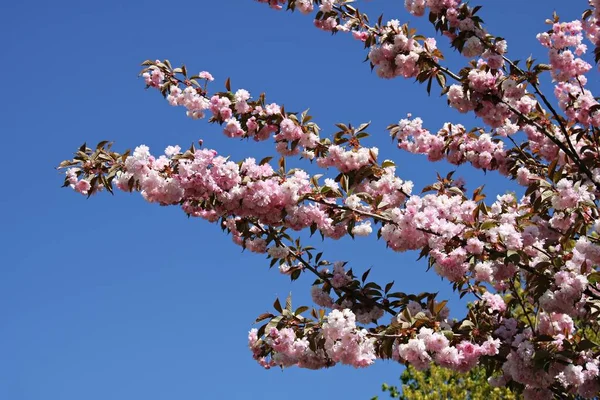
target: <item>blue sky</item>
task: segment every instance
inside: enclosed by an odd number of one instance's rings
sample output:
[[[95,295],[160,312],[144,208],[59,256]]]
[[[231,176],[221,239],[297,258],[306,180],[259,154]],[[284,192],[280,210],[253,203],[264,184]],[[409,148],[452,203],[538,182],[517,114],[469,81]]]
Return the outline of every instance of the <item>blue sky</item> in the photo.
[[[250,0],[178,2],[140,1],[33,1],[1,2],[0,13],[5,18],[0,26],[2,89],[0,125],[5,150],[0,162],[4,176],[0,205],[0,400],[200,399],[292,399],[340,397],[364,399],[378,393],[381,382],[396,382],[402,366],[384,361],[364,371],[341,367],[320,372],[296,369],[263,371],[252,359],[245,338],[256,316],[270,309],[274,299],[293,292],[295,304],[309,303],[309,277],[292,284],[275,270],[270,270],[264,257],[241,252],[215,225],[186,217],[180,210],[147,204],[139,195],[100,195],[89,200],[61,187],[63,177],[53,168],[84,142],[115,141],[116,150],[146,144],[157,153],[172,143],[186,146],[202,137],[206,146],[238,159],[250,156],[260,159],[273,153],[272,145],[225,139],[217,126],[187,119],[182,109],[172,108],[155,92],[144,91],[142,80],[136,78],[141,60],[167,58],[194,71],[209,70],[216,78],[213,88],[219,90],[228,76],[234,88],[246,88],[255,96],[264,91],[270,100],[285,104],[287,110],[310,110],[325,134],[332,131],[334,122],[373,122],[369,144],[381,147],[381,159],[395,158],[401,178],[414,180],[418,189],[435,180],[435,172],[446,173],[452,168],[442,163],[430,165],[422,158],[397,151],[384,130],[411,111],[435,131],[447,120],[471,123],[471,119],[450,112],[436,93],[428,98],[423,87],[406,80],[382,81],[368,70],[361,44],[341,34],[333,37],[312,27],[310,18],[274,11]],[[372,277],[396,281],[398,291],[437,291],[452,299],[453,315],[461,316],[460,303],[434,273],[425,273],[425,264],[415,262],[416,254],[397,254],[385,249],[384,243],[371,239],[316,243],[330,260],[350,260],[355,272],[374,266]],[[510,57],[525,59],[530,54],[545,57],[534,36],[547,28],[543,23],[555,7],[566,19],[578,16],[588,2],[545,1],[543,10],[536,9],[537,2],[509,1],[485,2],[481,14],[491,31],[508,39]],[[485,182],[491,195],[507,189],[492,173],[485,176],[460,167],[457,175],[466,177],[470,190]],[[366,8],[406,22],[409,18],[400,0],[368,1]],[[414,22],[428,35],[434,35],[423,21]]]

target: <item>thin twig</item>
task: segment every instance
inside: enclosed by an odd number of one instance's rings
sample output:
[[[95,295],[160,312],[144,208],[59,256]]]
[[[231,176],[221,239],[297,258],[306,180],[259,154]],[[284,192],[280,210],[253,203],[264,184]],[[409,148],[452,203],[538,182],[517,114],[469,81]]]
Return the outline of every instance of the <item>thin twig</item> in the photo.
[[[277,235],[273,235],[274,239],[278,246],[285,249],[298,261],[308,270],[327,283],[333,288],[334,287],[329,279],[322,274],[299,254],[293,251],[284,243],[281,240]],[[340,290],[360,300],[366,304],[372,304],[394,316],[397,315],[397,311],[390,307],[382,304],[354,290],[343,287],[340,288]],[[253,225],[259,229],[263,234],[268,235],[269,233],[259,224],[253,221],[250,221]]]

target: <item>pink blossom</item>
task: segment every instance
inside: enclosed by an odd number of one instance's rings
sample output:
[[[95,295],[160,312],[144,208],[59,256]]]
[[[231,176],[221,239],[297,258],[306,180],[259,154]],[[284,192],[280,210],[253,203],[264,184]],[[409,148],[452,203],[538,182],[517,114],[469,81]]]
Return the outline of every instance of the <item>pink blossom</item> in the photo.
[[[205,71],[201,71],[198,75],[201,79],[205,79],[209,81],[214,81],[214,78],[209,72]]]

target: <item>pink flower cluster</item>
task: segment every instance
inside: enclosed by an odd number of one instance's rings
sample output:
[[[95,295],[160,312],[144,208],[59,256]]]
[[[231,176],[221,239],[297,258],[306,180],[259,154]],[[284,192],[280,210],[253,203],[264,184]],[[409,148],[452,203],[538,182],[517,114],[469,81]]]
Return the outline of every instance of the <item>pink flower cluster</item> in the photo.
[[[276,10],[280,10],[282,9],[282,5],[286,3],[288,1],[286,0],[255,0],[258,1],[260,3],[264,3],[269,5],[272,8]]]
[[[294,330],[290,328],[284,328],[280,330],[272,328],[263,340],[258,338],[256,329],[252,329],[248,336],[248,344],[253,353],[254,357],[259,363],[263,367],[268,369],[278,365],[284,367],[296,365],[302,368],[315,369],[323,368],[327,366],[327,359],[325,353],[320,349],[315,352],[310,349],[308,340],[305,338],[297,338]],[[263,346],[268,345],[274,352],[269,360],[263,355]]]
[[[407,343],[397,345],[394,353],[395,357],[400,361],[409,363],[418,369],[427,369],[433,360],[437,364],[461,372],[466,372],[473,368],[478,363],[480,356],[492,356],[498,354],[500,346],[500,339],[489,338],[480,345],[472,343],[468,341],[462,341],[455,346],[451,346],[449,341],[441,332],[435,332],[429,328],[421,327],[415,338],[409,339]]]
[[[583,353],[580,358],[581,365],[573,364],[566,365],[555,361],[546,369],[534,368],[535,345],[530,341],[532,334],[530,330],[520,334],[516,335],[512,343],[512,349],[502,367],[504,376],[494,383],[498,385],[504,384],[510,379],[525,385],[524,399],[553,399],[554,395],[548,388],[556,381],[568,391],[578,394],[586,398],[590,398],[596,396],[600,390],[600,385],[598,381],[600,362],[590,353]]]
[[[474,201],[465,200],[460,196],[434,195],[427,195],[422,197],[412,196],[406,202],[404,209],[392,209],[391,216],[393,223],[385,224],[381,230],[381,236],[394,251],[416,250],[427,245],[431,248],[431,257],[436,261],[435,268],[439,274],[453,281],[457,281],[463,278],[469,269],[469,265],[466,261],[468,255],[465,248],[459,247],[447,252],[447,244],[454,238],[462,235],[467,224],[471,224],[473,220],[473,211],[477,205]]]
[[[523,131],[527,136],[529,146],[532,151],[542,156],[545,160],[549,161],[558,160],[559,165],[564,165],[566,161],[564,154],[553,141],[536,127],[532,125],[523,125]],[[553,136],[562,141],[564,138],[558,127],[553,125],[547,129]]]
[[[571,334],[574,330],[573,319],[569,315],[561,313],[548,313],[542,312],[539,316],[539,322],[538,329],[540,334],[557,337],[563,339]],[[562,341],[558,344],[562,346]]]
[[[317,129],[306,130],[296,121],[281,114],[281,108],[277,103],[266,104],[264,107],[255,102],[250,102],[251,96],[246,89],[240,89],[233,93],[225,95],[220,93],[207,98],[203,90],[194,87],[185,83],[183,89],[172,81],[165,81],[165,74],[160,67],[152,65],[144,75],[149,86],[160,90],[164,85],[168,85],[167,101],[173,106],[181,106],[187,109],[187,116],[194,119],[201,119],[205,117],[208,110],[212,113],[212,121],[223,124],[223,134],[231,138],[242,138],[251,137],[258,141],[266,140],[273,136],[276,142],[276,148],[279,153],[286,156],[296,155],[303,149],[303,155],[310,159],[314,158],[313,150],[320,142]],[[199,76],[208,82],[214,80],[210,73],[203,71]]]
[[[181,158],[177,160],[177,174],[171,168],[172,158],[162,156],[157,159],[150,154],[147,146],[139,146],[125,162],[126,171],[120,175],[117,181],[118,188],[129,190],[127,184],[132,177],[139,184],[142,195],[149,201],[164,204],[177,204],[183,201],[183,208],[188,214],[205,217],[219,215],[255,216],[268,223],[280,223],[282,211],[288,207],[292,217],[297,209],[297,203],[300,197],[312,191],[308,175],[303,171],[298,169],[284,180],[275,174],[269,164],[257,165],[253,158],[248,158],[239,165],[220,156],[213,150],[201,149],[193,152],[193,159]],[[216,200],[212,209],[206,211],[205,201]]]
[[[600,45],[600,22],[599,24],[600,16],[600,0],[590,0],[589,2],[593,12],[591,16],[583,21],[582,27],[586,34],[589,40],[597,47]]]
[[[77,174],[77,170],[74,168],[68,168],[66,172],[67,179],[70,185],[69,186],[76,191],[84,195],[88,195],[88,191],[90,190],[91,186],[89,181],[85,179],[78,180]]]
[[[335,362],[339,362],[357,367],[366,367],[373,363],[376,357],[374,349],[374,339],[368,337],[366,330],[357,329],[355,322],[355,316],[352,311],[345,309],[343,310],[332,310],[327,317],[327,321],[323,326],[322,330],[325,341],[325,349],[329,357]]]
[[[345,150],[343,147],[336,145],[330,145],[326,155],[317,159],[317,165],[323,168],[334,167],[343,172],[354,171],[371,164],[376,163],[377,159],[378,151],[377,147],[369,148],[362,147],[358,149]]]
[[[164,73],[159,68],[155,66],[151,66],[149,71],[143,73],[142,76],[144,78],[146,85],[150,86],[158,89],[163,82],[165,77]],[[157,60],[155,61],[158,63],[161,61]]]
[[[579,123],[586,125],[592,125],[595,127],[600,127],[600,104],[589,90],[582,88],[582,84],[585,84],[588,80],[582,76],[578,78],[578,82],[560,82],[555,86],[554,93],[559,102],[560,107],[570,119]]]
[[[343,311],[347,309],[353,312],[357,321],[362,324],[366,325],[383,317],[384,313],[383,309],[375,304],[374,300],[366,294],[362,299],[358,300],[345,292],[345,290],[353,291],[352,286],[356,281],[349,271],[344,270],[345,263],[341,262],[335,262],[333,272],[326,270],[321,272],[322,285],[316,284],[311,287],[311,295],[314,303],[322,307]],[[340,296],[335,303],[333,297],[329,294],[332,290]],[[326,284],[331,286],[326,291],[324,288]],[[364,298],[370,299],[365,303]]]
[[[391,130],[391,134],[398,140],[398,147],[412,153],[427,155],[430,161],[437,161],[443,158],[453,164],[458,165],[468,162],[476,168],[490,170],[498,169],[506,174],[506,159],[507,155],[502,141],[493,139],[489,134],[485,133],[479,135],[468,134],[462,125],[445,123],[442,129],[435,135],[422,127],[422,120],[418,118],[400,120],[396,128]]]
[[[413,15],[418,16],[423,16],[425,12],[426,7],[429,7],[433,13],[441,13],[445,10],[456,10],[460,4],[462,0],[405,0],[405,6],[408,11]]]
[[[168,102],[173,106],[184,106],[187,110],[187,116],[194,119],[199,119],[204,118],[205,114],[204,111],[210,107],[210,103],[208,99],[197,92],[197,90],[190,86],[186,87],[183,91],[178,86],[172,85],[170,89],[170,93],[167,97]]]
[[[499,294],[494,294],[487,292],[482,295],[482,300],[490,312],[496,312],[503,313],[506,309],[506,305],[503,298]]]
[[[368,57],[370,61],[376,68],[377,75],[383,78],[392,78],[400,76],[407,78],[416,77],[420,70],[418,63],[422,54],[437,61],[437,57],[433,54],[437,48],[435,39],[431,38],[426,39],[421,42],[408,35],[405,28],[400,26],[397,20],[388,21],[380,40],[380,46],[373,46],[370,51]]]
[[[585,299],[582,299],[583,292],[587,285],[587,276],[576,272],[569,270],[557,272],[554,278],[554,285],[543,294],[540,298],[540,304],[543,309],[548,312],[554,312],[565,313],[573,315],[578,315]]]
[[[502,56],[506,51],[506,42],[502,40],[495,44],[493,48],[486,49],[481,38],[486,37],[486,32],[473,17],[474,16],[470,11],[466,12],[461,7],[465,5],[459,0],[405,0],[405,7],[412,15],[419,16],[424,16],[427,7],[436,19],[443,17],[448,23],[448,27],[442,28],[442,33],[452,40],[458,37],[460,31],[466,39],[462,46],[461,53],[466,57],[470,58],[480,56],[487,60],[491,68],[496,69],[500,68],[504,63]]]
[[[589,63],[576,56],[580,56],[586,52],[587,46],[582,43],[583,36],[582,34],[583,28],[581,22],[576,20],[568,23],[554,23],[551,31],[538,34],[537,38],[543,46],[549,48],[549,57],[552,68],[552,75],[555,80],[560,81],[568,81],[584,74],[588,72],[592,67]],[[567,48],[575,48],[575,54]]]
[[[580,57],[587,51],[587,46],[582,43],[584,29],[593,43],[597,44],[599,28],[595,16],[583,23],[576,21],[561,23],[557,22],[553,24],[552,30],[536,35],[542,45],[549,48],[549,55],[552,76],[558,83],[555,87],[555,95],[559,101],[559,106],[571,120],[587,125],[600,126],[600,113],[597,112],[599,104],[590,91],[584,88],[587,83],[587,79],[584,75],[593,67]]]
[[[552,197],[552,205],[555,210],[563,210],[577,207],[582,202],[591,202],[596,198],[587,185],[575,184],[570,180],[566,178],[562,178],[556,185],[556,195]]]
[[[399,207],[403,204],[407,196],[411,195],[414,186],[412,181],[407,180],[403,180],[396,175],[396,167],[389,166],[384,168],[381,175],[376,179],[366,180],[356,186],[354,193],[364,193],[374,198],[381,197],[381,201],[378,206],[379,209],[387,209]]]
[[[313,285],[311,288],[311,296],[314,303],[319,306],[326,308],[334,308],[334,303],[333,299],[328,293],[324,291],[322,287],[318,285]]]
[[[452,281],[460,281],[470,274],[475,280],[491,284],[498,290],[506,290],[504,282],[517,272],[516,266],[511,263],[486,261],[484,256],[487,246],[504,248],[508,251],[524,251],[532,257],[531,266],[535,268],[541,254],[538,249],[544,247],[544,240],[556,240],[560,237],[546,228],[552,223],[536,219],[536,225],[530,225],[525,228],[519,228],[522,217],[531,208],[527,196],[517,203],[512,195],[500,196],[488,209],[484,218],[480,218],[474,226],[473,212],[477,204],[458,195],[450,196],[443,194],[421,196],[412,196],[406,201],[404,209],[394,209],[390,212],[393,223],[385,224],[381,230],[382,237],[393,250],[399,251],[414,250],[428,246],[430,257],[434,262],[435,272]],[[539,299],[545,310],[572,314],[582,303],[582,295],[590,270],[581,269],[585,259],[590,265],[600,262],[600,247],[584,239],[580,239],[571,259],[566,262],[566,269],[556,274],[556,286]],[[501,299],[490,294],[483,298],[492,310],[502,312],[504,308]],[[453,238],[463,237],[470,232],[477,232],[477,236],[458,242]],[[550,202],[554,201],[552,197],[548,197]],[[486,225],[485,229],[477,228]]]
[[[290,328],[284,328],[280,330],[272,327],[263,338],[258,338],[256,329],[251,330],[249,336],[249,346],[253,352],[255,358],[262,365],[267,368],[274,366],[288,367],[295,365],[305,368],[314,369],[332,366],[338,363],[359,367],[365,367],[371,365],[376,358],[373,338],[368,337],[367,331],[357,328],[355,321],[355,315],[349,309],[343,310],[334,310],[329,313],[321,329],[317,334],[320,340],[324,340],[324,347],[316,351],[310,350],[308,335],[315,332],[306,332],[307,336],[298,337],[296,331]],[[274,352],[268,360],[262,356],[265,346]]]
[[[313,0],[297,0],[296,2],[296,6],[301,13],[306,14],[307,14],[312,12],[314,8],[313,4]]]
[[[314,225],[327,237],[338,238],[347,234],[345,222],[335,223],[331,216],[335,209],[325,204],[301,204],[300,200],[315,190],[310,181],[310,176],[302,170],[296,169],[284,178],[275,173],[269,164],[258,165],[252,157],[239,164],[217,155],[216,151],[205,149],[195,150],[192,157],[182,157],[179,147],[168,146],[164,155],[157,158],[151,155],[147,146],[138,146],[130,157],[125,160],[123,171],[118,172],[115,183],[123,191],[138,190],[146,200],[164,205],[181,204],[183,209],[188,215],[201,217],[213,222],[224,216],[251,217],[259,219],[262,223],[272,225],[283,225],[298,231]],[[365,180],[359,187],[366,192],[387,199],[389,206],[399,206],[405,195],[397,189],[404,188],[409,192],[413,185],[394,176],[394,168],[388,167],[379,179]],[[318,160],[327,160],[324,166],[332,165],[343,171],[350,171],[375,162],[377,149],[362,149],[357,152],[343,150],[337,146],[332,146],[334,150]],[[241,241],[233,225],[227,227],[234,237],[235,242],[257,252],[266,252],[264,241]],[[354,235],[368,235],[372,230],[369,220],[355,226]],[[83,184],[75,182],[76,177],[72,170],[69,174],[74,175],[74,188],[78,190]],[[355,196],[355,203],[349,202],[357,209],[361,208],[359,198]]]
[[[347,273],[344,268],[344,262],[334,262],[333,278],[331,279],[331,283],[334,288],[340,288],[345,286],[352,281],[351,277]]]
[[[515,123],[517,118],[511,108],[526,115],[534,109],[537,102],[529,96],[524,88],[524,84],[518,84],[512,79],[506,78],[502,70],[488,70],[488,64],[483,60],[479,60],[479,68],[470,70],[467,76],[468,83],[467,87],[455,84],[450,86],[447,95],[449,105],[463,113],[474,111],[485,123],[494,128],[503,136],[511,135],[520,129]],[[489,97],[495,97],[497,101],[492,101]]]

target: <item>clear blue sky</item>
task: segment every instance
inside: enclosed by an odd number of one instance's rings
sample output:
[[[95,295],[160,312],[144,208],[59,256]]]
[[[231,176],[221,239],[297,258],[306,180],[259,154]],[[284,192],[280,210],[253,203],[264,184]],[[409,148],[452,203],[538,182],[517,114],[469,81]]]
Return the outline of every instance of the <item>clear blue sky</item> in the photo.
[[[405,80],[383,81],[370,72],[360,44],[341,34],[333,37],[312,27],[310,18],[274,11],[250,0],[220,1],[51,1],[4,1],[0,6],[0,70],[2,74],[0,120],[3,147],[0,215],[0,400],[212,399],[293,399],[343,397],[362,400],[378,393],[381,382],[396,382],[402,366],[384,361],[365,371],[339,367],[322,372],[296,369],[263,371],[251,358],[245,338],[256,316],[270,309],[274,298],[293,292],[296,304],[309,303],[309,278],[292,284],[275,270],[270,270],[264,257],[241,252],[215,225],[186,217],[180,210],[147,204],[139,195],[101,195],[89,200],[61,187],[63,177],[53,169],[82,143],[114,140],[118,150],[144,143],[157,153],[172,143],[186,146],[202,137],[206,145],[239,160],[250,155],[259,159],[273,153],[272,145],[226,140],[218,127],[187,119],[182,109],[171,108],[156,92],[145,92],[137,73],[143,59],[167,58],[194,71],[209,70],[216,78],[217,88],[231,75],[233,88],[246,88],[255,96],[265,90],[269,99],[285,104],[288,111],[309,108],[326,135],[336,122],[373,122],[371,143],[381,147],[381,158],[396,158],[400,177],[414,180],[418,189],[451,169],[445,164],[428,165],[422,157],[410,157],[393,147],[383,128],[410,113],[423,117],[428,127],[437,130],[445,120],[471,121],[448,111],[443,98],[425,95],[424,88]],[[374,266],[373,276],[396,281],[398,291],[440,291],[452,299],[453,315],[460,316],[459,302],[433,272],[425,274],[425,264],[415,262],[416,254],[395,254],[385,249],[384,243],[369,239],[321,243],[329,260],[350,260],[355,272]],[[481,14],[492,32],[508,38],[510,56],[524,59],[531,53],[544,55],[534,35],[547,28],[542,21],[551,15],[552,7],[572,18],[581,13],[587,1],[485,1]],[[386,17],[409,20],[400,0],[369,1],[367,9],[383,11]],[[505,190],[492,175],[473,174],[461,167],[458,174],[468,177],[470,190],[484,181],[492,194]]]

